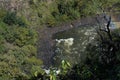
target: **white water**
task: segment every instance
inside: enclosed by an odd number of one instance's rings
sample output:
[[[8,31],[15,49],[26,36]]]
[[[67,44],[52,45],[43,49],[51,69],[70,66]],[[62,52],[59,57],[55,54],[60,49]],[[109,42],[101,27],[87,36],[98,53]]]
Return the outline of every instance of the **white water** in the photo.
[[[87,47],[89,43],[93,43],[94,45],[95,41],[94,43],[94,39],[96,35],[94,27],[82,27],[78,28],[67,31],[56,34],[56,40],[55,38],[56,44],[55,54],[56,54],[54,58],[56,64],[57,63],[59,64],[63,59],[68,61],[72,64],[75,64],[81,61],[85,56],[84,56],[86,53],[86,47]]]
[[[95,27],[93,26],[90,27],[90,26],[86,27],[82,27],[75,29],[67,31],[66,31],[56,34],[57,35],[56,38],[56,51],[55,49],[56,57],[55,55],[54,60],[57,61],[55,62],[59,64],[62,59],[69,61],[71,64],[75,64],[81,61],[82,60],[84,60],[85,56],[87,52],[86,53],[86,48],[87,48],[89,43],[95,46],[98,46],[96,42],[95,41],[95,37],[97,34],[95,30]],[[113,21],[111,21],[109,29],[110,28],[112,30],[116,29],[119,27],[115,24],[117,23]],[[103,28],[106,29],[106,25],[108,24],[104,24]]]
[[[56,39],[58,45],[59,44],[62,42],[65,42],[63,43],[67,46],[72,46],[73,44],[74,38],[70,38],[66,39]]]

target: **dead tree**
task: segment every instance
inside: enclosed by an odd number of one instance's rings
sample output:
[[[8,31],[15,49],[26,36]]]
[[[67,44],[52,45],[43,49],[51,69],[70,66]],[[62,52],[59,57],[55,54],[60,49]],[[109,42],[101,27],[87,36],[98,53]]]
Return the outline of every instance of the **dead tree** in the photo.
[[[111,18],[111,16],[107,17],[108,16],[104,15],[104,18],[107,23],[107,25],[103,26],[100,25],[102,24],[99,24],[100,23],[98,19],[97,19],[99,26],[99,29],[96,30],[99,36],[100,42],[100,59],[102,63],[112,65],[116,63],[116,53],[119,49],[116,47],[116,43],[113,39],[110,28]]]

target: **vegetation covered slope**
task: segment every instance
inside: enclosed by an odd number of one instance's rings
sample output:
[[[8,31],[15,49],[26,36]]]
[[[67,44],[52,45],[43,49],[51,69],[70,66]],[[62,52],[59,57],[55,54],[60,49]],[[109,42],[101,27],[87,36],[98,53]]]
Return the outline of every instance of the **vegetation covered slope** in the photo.
[[[30,74],[32,77],[32,74],[36,68],[40,69],[40,65],[42,64],[42,61],[36,58],[37,52],[36,42],[37,40],[37,34],[35,30],[29,28],[25,22],[19,17],[17,17],[15,13],[7,12],[6,13],[4,17],[5,18],[1,18],[0,23],[0,55],[1,55],[0,60],[0,79],[3,80],[8,80],[19,77],[24,77],[29,78]]]

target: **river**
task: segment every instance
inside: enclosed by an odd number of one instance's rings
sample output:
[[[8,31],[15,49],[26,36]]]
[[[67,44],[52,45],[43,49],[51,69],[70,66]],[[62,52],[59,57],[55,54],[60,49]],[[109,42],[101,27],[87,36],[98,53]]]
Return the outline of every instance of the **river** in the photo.
[[[101,25],[104,26],[106,25],[106,21],[104,19],[103,15],[98,15],[100,16],[94,17],[90,17],[73,22],[68,23],[61,25],[58,27],[50,28],[46,28],[42,30],[38,33],[43,36],[41,38],[40,36],[38,51],[38,58],[42,59],[44,63],[45,66],[56,65],[60,64],[61,60],[66,59],[64,60],[68,60],[71,64],[76,64],[81,61],[83,60],[84,61],[86,53],[86,48],[89,43],[94,43],[92,44],[96,45],[96,43],[94,39],[96,35],[96,33],[95,29],[98,28],[98,23],[98,21],[100,22],[99,24],[103,24]],[[114,29],[118,28],[116,27],[116,22],[119,23],[119,20],[115,21],[115,19],[112,19],[111,27],[109,28]],[[97,21],[96,18],[99,20]]]
[[[95,43],[95,37],[97,33],[96,34],[95,27],[97,26],[80,26],[82,27],[75,28],[70,30],[57,33],[54,36],[53,34],[53,39],[57,40],[56,41],[56,44],[54,52],[55,52],[54,59],[54,64],[59,65],[62,60],[66,60],[67,61],[71,63],[69,64],[73,64],[71,65],[79,63],[80,61],[84,61],[85,57],[86,57],[86,53],[87,53],[86,49],[89,43],[92,43],[97,46]]]
[[[54,59],[54,64],[58,65],[63,60],[65,60],[71,63],[72,64],[78,64],[79,62],[83,62],[85,59],[87,53],[90,53],[87,50],[88,46],[89,48],[88,44],[89,46],[90,44],[94,46],[95,48],[95,46],[98,47],[97,44],[97,42],[95,38],[98,36],[96,30],[97,28],[98,30],[98,26],[96,25],[91,25],[93,26],[87,25],[83,25],[85,26],[80,26],[76,28],[65,31],[59,32],[53,35],[53,39],[57,40],[56,41],[55,49],[54,52],[55,52]],[[114,19],[111,20],[110,27],[108,27],[112,30],[119,28],[118,26],[119,22],[120,21],[116,22],[114,21],[116,21],[114,16]],[[107,25],[107,23],[104,23],[103,27]],[[104,16],[107,18],[109,18],[109,16]]]

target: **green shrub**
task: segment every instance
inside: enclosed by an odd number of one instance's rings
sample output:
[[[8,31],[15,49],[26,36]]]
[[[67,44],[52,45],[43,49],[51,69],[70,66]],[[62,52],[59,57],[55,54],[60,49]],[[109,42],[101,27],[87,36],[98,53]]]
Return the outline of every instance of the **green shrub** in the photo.
[[[4,22],[9,25],[17,24],[17,22],[16,13],[7,13],[4,18],[3,21]]]
[[[12,43],[15,41],[15,36],[14,38],[15,33],[14,28],[9,29],[11,28],[7,28],[5,32],[4,31],[4,36],[7,42]]]
[[[7,28],[7,25],[3,22],[0,20],[0,35],[2,35],[5,36],[3,35]]]
[[[48,26],[48,27],[52,27],[55,26],[56,22],[55,18],[53,16],[49,16],[46,20],[46,22]]]
[[[24,21],[19,17],[17,16],[15,12],[8,12],[3,19],[3,22],[9,25],[14,25],[25,26],[26,25]]]
[[[0,9],[0,19],[4,19],[3,18],[6,14],[7,11],[4,9]]]
[[[21,48],[22,50],[25,54],[25,56],[30,56],[28,57],[36,56],[37,50],[35,46],[31,45],[26,45]]]
[[[14,44],[19,45],[17,46],[22,46],[30,44],[34,45],[35,44],[37,40],[37,36],[35,32],[31,29],[24,28],[22,27],[18,27],[20,28],[16,28],[15,31],[15,39],[16,37]]]
[[[20,26],[26,26],[26,24],[24,20],[22,18],[18,17],[16,23]]]
[[[4,54],[5,50],[5,46],[4,45],[0,45],[0,54]]]

